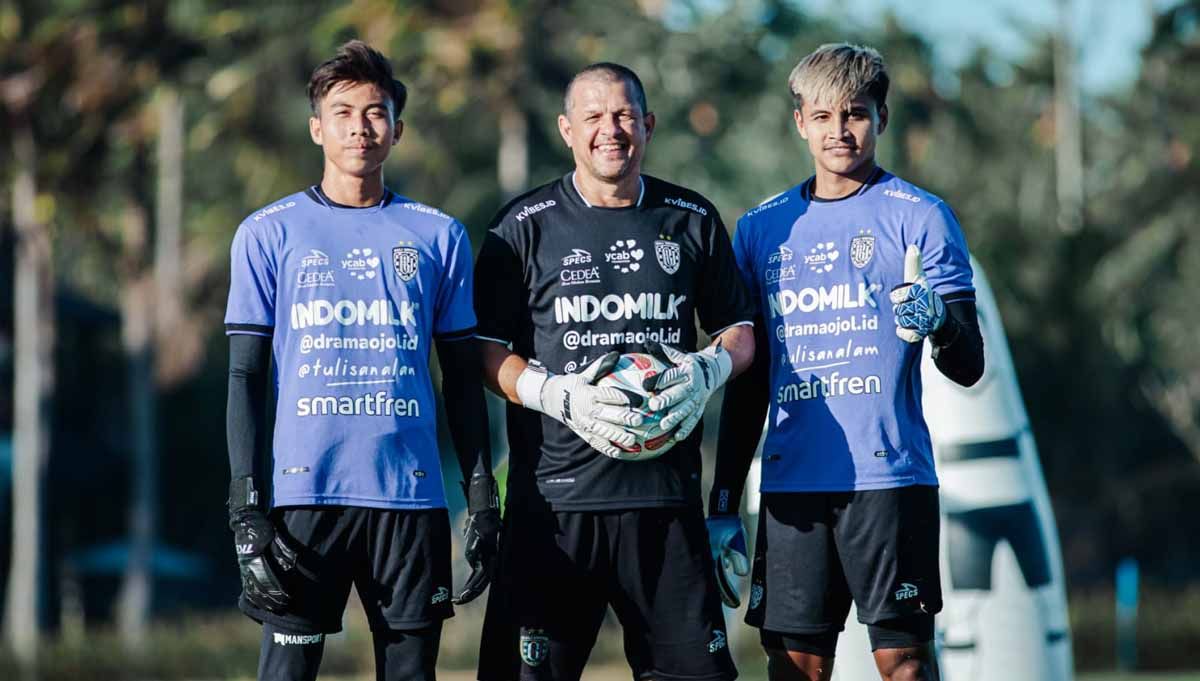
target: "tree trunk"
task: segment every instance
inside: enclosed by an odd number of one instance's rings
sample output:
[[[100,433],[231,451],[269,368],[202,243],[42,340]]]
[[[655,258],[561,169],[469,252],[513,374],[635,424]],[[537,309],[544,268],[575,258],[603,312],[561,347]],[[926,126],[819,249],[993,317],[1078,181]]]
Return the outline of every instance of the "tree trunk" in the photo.
[[[134,177],[135,197],[130,199],[125,220],[124,255],[125,271],[121,296],[122,339],[127,371],[127,398],[130,420],[130,445],[129,554],[117,607],[118,628],[126,651],[136,655],[145,654],[153,584],[151,560],[155,542],[157,503],[156,496],[158,472],[157,460],[156,393],[153,352],[155,281],[147,270],[148,230],[146,211],[136,190],[142,183]]]
[[[19,118],[13,122],[14,175],[12,192],[16,245],[14,269],[14,319],[15,351],[13,473],[13,534],[5,613],[5,636],[17,659],[29,675],[35,674],[41,626],[46,622],[47,581],[44,512],[45,475],[50,444],[52,395],[54,383],[54,332],[55,320],[50,235],[47,226],[39,223],[36,213],[36,145],[29,120]]]
[[[517,102],[510,100],[502,103],[499,125],[500,129],[500,139],[498,149],[497,165],[499,185],[506,199],[515,195],[527,188],[529,169],[528,136],[528,125],[526,115]]]
[[[1059,30],[1055,40],[1054,55],[1054,88],[1056,187],[1058,205],[1057,224],[1062,233],[1073,234],[1082,229],[1084,221],[1083,210],[1084,188],[1083,181],[1082,124],[1079,100],[1080,98],[1076,75],[1078,58],[1073,36],[1071,11],[1069,0],[1058,0]]]
[[[128,561],[118,603],[118,625],[122,640],[127,650],[136,654],[145,654],[150,609],[152,602],[153,577],[151,564],[156,532],[156,494],[158,470],[155,447],[157,433],[153,355],[150,342],[152,323],[152,282],[148,279],[128,281],[122,297],[123,336],[127,365],[128,402],[130,411],[132,484],[129,511],[129,548]]]
[[[157,165],[154,272],[155,284],[155,326],[157,373],[160,386],[173,384],[194,367],[193,352],[167,352],[166,349],[185,341],[181,328],[183,324],[182,230],[184,169],[184,108],[181,98],[173,88],[164,85],[158,99],[160,123],[157,150]],[[195,341],[188,341],[188,347],[196,345]]]

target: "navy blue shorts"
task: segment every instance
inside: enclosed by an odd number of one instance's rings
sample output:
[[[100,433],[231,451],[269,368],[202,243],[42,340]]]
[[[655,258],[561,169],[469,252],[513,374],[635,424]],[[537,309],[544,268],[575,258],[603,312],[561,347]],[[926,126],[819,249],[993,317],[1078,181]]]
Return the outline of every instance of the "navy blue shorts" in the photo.
[[[617,511],[572,511],[525,513],[511,511],[506,515],[499,568],[491,586],[482,638],[478,678],[484,681],[543,680],[570,681],[579,679],[596,639],[608,605],[612,606],[623,629],[626,656],[635,678],[698,681],[730,681],[737,675],[728,647],[722,609],[713,576],[713,567],[704,520],[698,508],[660,508]]]
[[[248,602],[243,594],[238,603],[241,610],[256,621],[270,623],[283,630],[301,633],[334,633],[342,630],[342,618],[352,583],[357,589],[372,631],[426,628],[454,615],[451,603],[450,529],[447,509],[399,510],[334,506],[276,508],[270,516],[278,532],[298,551],[297,568],[284,576],[284,586],[293,599],[287,613],[278,614],[265,611]]]

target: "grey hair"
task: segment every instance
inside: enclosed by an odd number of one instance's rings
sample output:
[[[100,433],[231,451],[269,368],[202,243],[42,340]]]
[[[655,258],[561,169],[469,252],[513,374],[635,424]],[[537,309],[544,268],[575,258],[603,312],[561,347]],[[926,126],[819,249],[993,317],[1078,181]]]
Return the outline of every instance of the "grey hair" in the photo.
[[[563,105],[564,114],[569,114],[571,109],[571,94],[576,82],[586,77],[603,77],[610,81],[624,81],[628,87],[633,100],[640,108],[643,114],[648,113],[647,102],[644,88],[639,78],[633,70],[625,66],[609,62],[598,62],[590,65],[581,70],[572,78],[565,91]]]
[[[792,71],[788,79],[789,88],[797,110],[801,110],[803,102],[828,104],[836,108],[843,108],[854,98],[865,94],[874,100],[878,108],[882,108],[885,104],[890,81],[883,58],[875,48],[844,43],[829,43],[821,46],[801,60]]]

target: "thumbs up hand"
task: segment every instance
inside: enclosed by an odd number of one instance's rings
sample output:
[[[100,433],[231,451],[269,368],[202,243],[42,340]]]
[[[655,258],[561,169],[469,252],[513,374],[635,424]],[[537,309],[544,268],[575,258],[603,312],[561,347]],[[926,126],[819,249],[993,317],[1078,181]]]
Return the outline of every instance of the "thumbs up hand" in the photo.
[[[897,336],[906,342],[917,343],[940,328],[944,324],[946,317],[945,305],[940,295],[930,288],[925,276],[920,251],[916,245],[909,245],[905,256],[904,283],[893,288],[889,296],[892,303]]]

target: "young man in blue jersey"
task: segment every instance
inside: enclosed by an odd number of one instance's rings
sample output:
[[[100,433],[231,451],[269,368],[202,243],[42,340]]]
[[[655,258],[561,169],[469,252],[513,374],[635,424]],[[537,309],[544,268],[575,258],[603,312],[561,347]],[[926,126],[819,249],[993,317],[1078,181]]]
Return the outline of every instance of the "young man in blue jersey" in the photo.
[[[625,651],[635,679],[658,678],[679,681],[731,681],[736,675],[728,645],[701,506],[698,420],[709,395],[749,363],[753,349],[752,309],[736,268],[728,234],[714,206],[700,194],[641,173],[641,163],[655,127],[642,84],[634,72],[621,65],[600,62],[581,70],[567,88],[559,130],[575,161],[573,170],[512,200],[494,219],[478,257],[476,298],[487,385],[508,400],[509,466],[503,548],[488,605],[481,644],[479,678],[484,681],[579,681],[608,606],[613,608],[624,630]],[[676,367],[663,372],[656,409],[670,409],[662,419],[680,424],[671,450],[634,451],[628,400],[617,389],[596,385],[620,353],[642,351],[646,343],[659,343]],[[698,350],[697,322],[715,342]]]
[[[351,584],[356,587],[372,631],[379,680],[433,679],[442,621],[453,615],[451,602],[469,602],[486,588],[498,546],[499,512],[491,465],[472,302],[472,254],[465,227],[440,211],[389,191],[383,183],[382,165],[401,135],[406,92],[385,57],[362,42],[352,40],[313,72],[308,88],[312,109],[309,133],[325,155],[321,182],[254,213],[239,226],[232,245],[231,287],[225,322],[231,345],[227,423],[231,476],[229,506],[243,588],[239,608],[264,626],[258,679],[298,681],[316,678],[326,634],[339,631]],[[429,368],[430,342],[437,344],[447,416],[468,499],[466,555],[474,570],[465,587],[451,599],[450,535],[436,431],[436,410]],[[277,403],[271,449],[264,444],[269,396]]]
[[[815,176],[746,213],[738,222],[733,244],[741,272],[757,304],[757,350],[753,366],[726,389],[709,514],[710,536],[728,604],[739,601],[735,574],[746,574],[745,539],[738,514],[743,484],[768,412],[768,429],[762,456],[762,494],[747,621],[760,629],[772,681],[830,679],[837,639],[853,599],[861,622],[866,623],[880,676],[889,681],[938,678],[932,642],[934,615],[942,607],[938,560],[939,503],[930,439],[921,410],[920,364],[923,341],[928,338],[937,367],[954,381],[969,387],[982,375],[983,357],[966,242],[952,210],[939,198],[883,170],[875,162],[876,137],[886,129],[888,76],[882,58],[874,49],[837,43],[823,46],[799,62],[788,81],[795,100],[795,123],[814,160]]]

